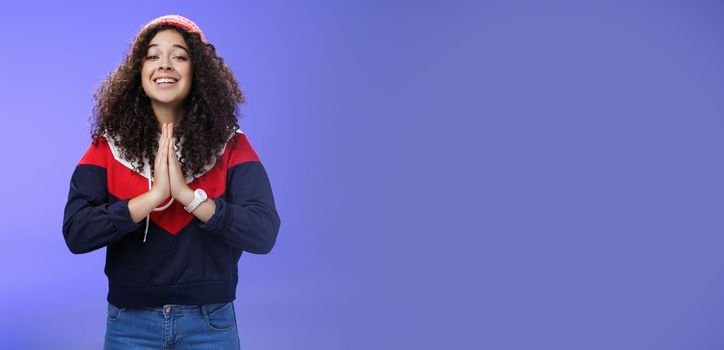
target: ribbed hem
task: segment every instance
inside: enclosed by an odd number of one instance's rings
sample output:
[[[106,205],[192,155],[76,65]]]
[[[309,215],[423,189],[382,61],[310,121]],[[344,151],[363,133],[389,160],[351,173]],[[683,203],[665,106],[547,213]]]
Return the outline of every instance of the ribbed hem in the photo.
[[[162,306],[166,304],[195,305],[218,303],[226,303],[235,300],[235,296],[237,281],[216,280],[218,281],[204,281],[161,286],[123,286],[115,285],[109,282],[109,289],[107,301],[119,307],[143,307]]]

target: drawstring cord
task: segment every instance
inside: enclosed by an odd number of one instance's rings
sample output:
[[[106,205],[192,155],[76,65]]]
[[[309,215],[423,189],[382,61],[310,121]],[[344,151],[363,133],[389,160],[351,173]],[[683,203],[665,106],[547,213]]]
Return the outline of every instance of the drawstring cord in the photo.
[[[146,218],[146,223],[144,235],[143,242],[146,242],[150,219],[150,213],[149,213]],[[154,208],[153,211],[162,211],[166,209],[174,202],[174,198],[170,198],[172,199],[164,206],[160,208]],[[148,183],[148,190],[150,191],[152,187],[151,176],[150,177],[150,172],[149,170]]]

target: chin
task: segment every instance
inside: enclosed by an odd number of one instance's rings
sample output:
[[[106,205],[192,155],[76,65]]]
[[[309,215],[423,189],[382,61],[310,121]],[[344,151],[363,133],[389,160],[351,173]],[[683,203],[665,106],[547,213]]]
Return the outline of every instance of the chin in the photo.
[[[149,89],[151,90],[151,94],[146,93],[148,97],[153,103],[167,105],[172,105],[180,103],[188,97],[189,92],[183,93],[183,91],[179,92],[169,91],[156,91],[153,89]]]
[[[179,104],[184,100],[180,99],[161,99],[151,98],[152,102],[161,105],[170,106],[174,106]]]

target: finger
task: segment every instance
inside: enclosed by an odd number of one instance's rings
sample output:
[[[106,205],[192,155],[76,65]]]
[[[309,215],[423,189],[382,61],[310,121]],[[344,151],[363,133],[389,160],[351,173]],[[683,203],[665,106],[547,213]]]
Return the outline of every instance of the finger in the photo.
[[[165,142],[166,137],[165,132],[165,124],[164,124],[161,129],[161,135],[159,139],[159,156],[160,154],[160,153],[163,149],[165,145],[164,140]]]
[[[174,156],[174,155],[172,147],[172,142],[169,141],[166,150],[168,154],[168,158],[167,161],[170,167],[174,164],[172,164]]]
[[[176,161],[176,155],[174,145],[174,141],[173,139],[169,139],[168,143],[169,161],[173,162]]]
[[[177,170],[179,166],[178,161],[178,157],[175,150],[174,146],[175,140],[171,139],[169,143],[169,149],[168,147],[169,155],[169,164],[171,168],[175,171]]]
[[[165,125],[162,129],[161,136],[159,140],[159,155],[162,155],[163,150],[168,146],[166,144]]]
[[[164,132],[163,130],[160,144],[159,157],[161,162],[160,165],[162,167],[166,164],[167,160],[167,138],[165,134],[165,131]],[[164,129],[165,130],[165,126]]]
[[[163,153],[164,147],[165,149],[164,139],[162,136],[160,140],[159,139],[158,149],[156,153],[156,157],[155,159],[154,166],[155,168],[159,168],[162,159]]]
[[[167,123],[166,126],[166,141],[167,143],[170,142],[170,137],[171,131],[170,126],[171,128],[171,123]]]
[[[175,144],[175,140],[173,137],[173,123],[169,123],[168,135],[169,147],[168,149],[170,153],[171,158],[174,158],[174,162],[176,160],[175,156],[176,156]]]
[[[173,131],[172,130],[172,124],[169,124],[167,131],[167,140],[169,143],[170,145],[172,142],[172,136],[171,136]]]

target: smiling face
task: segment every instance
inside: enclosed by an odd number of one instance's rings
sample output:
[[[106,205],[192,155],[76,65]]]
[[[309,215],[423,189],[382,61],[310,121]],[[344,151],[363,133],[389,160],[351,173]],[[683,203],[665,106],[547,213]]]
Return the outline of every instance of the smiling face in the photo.
[[[142,89],[154,105],[175,108],[188,96],[191,89],[192,77],[192,67],[188,48],[181,34],[172,29],[166,29],[158,32],[152,39],[149,44],[145,59],[143,61],[141,72]]]

